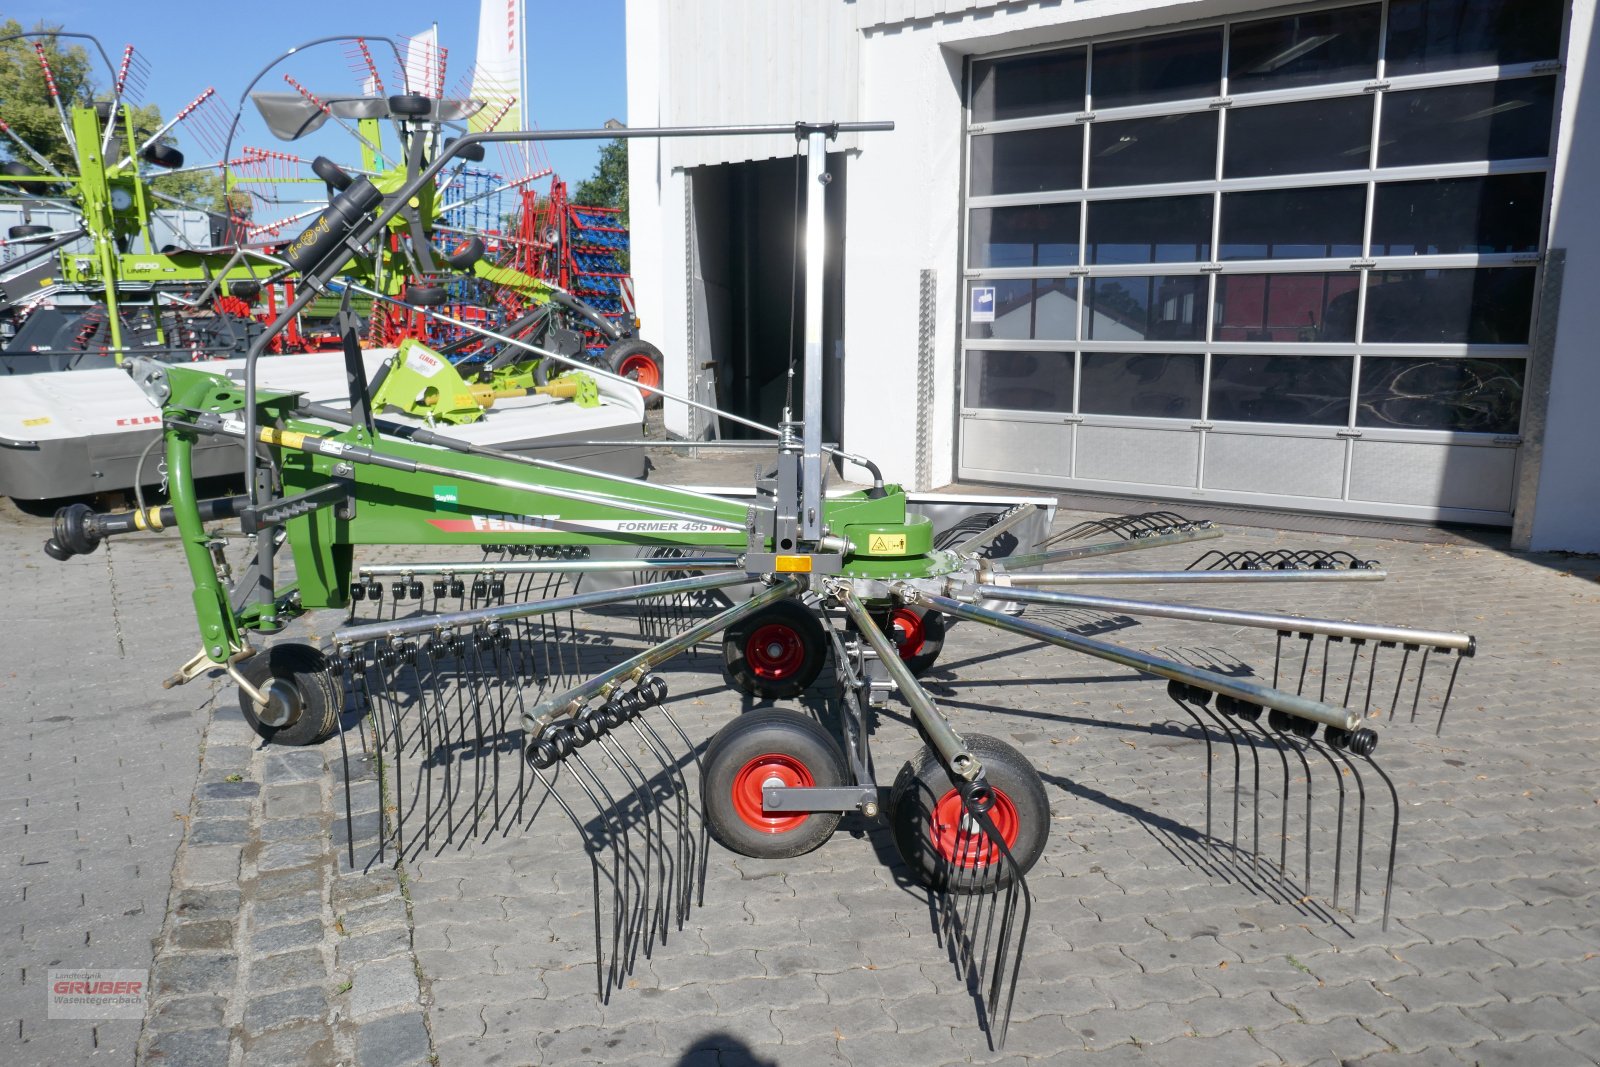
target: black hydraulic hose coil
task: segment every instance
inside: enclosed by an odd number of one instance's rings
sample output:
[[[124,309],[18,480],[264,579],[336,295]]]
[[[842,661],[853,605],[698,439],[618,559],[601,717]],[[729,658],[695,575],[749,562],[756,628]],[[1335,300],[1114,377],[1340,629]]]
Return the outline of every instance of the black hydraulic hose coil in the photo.
[[[300,274],[329,273],[342,267],[351,254],[345,243],[364,220],[383,201],[383,194],[366,177],[356,177],[343,192],[338,194],[310,225],[284,248],[283,257],[293,269]]]

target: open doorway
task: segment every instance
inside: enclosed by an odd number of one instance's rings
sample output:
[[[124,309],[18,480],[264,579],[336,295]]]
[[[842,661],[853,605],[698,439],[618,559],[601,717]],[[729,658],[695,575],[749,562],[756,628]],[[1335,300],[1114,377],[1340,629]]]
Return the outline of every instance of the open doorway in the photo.
[[[804,180],[804,158],[787,158],[701,167],[690,172],[690,238],[694,276],[691,297],[694,301],[694,376],[712,375],[718,408],[773,427],[780,423],[787,402],[797,419],[803,409],[804,307],[804,248],[797,245],[804,206],[799,183]],[[826,216],[828,235],[824,285],[824,437],[838,443],[842,421],[843,227],[846,184],[846,155],[829,153]],[[728,420],[720,420],[714,436],[733,439],[765,436]],[[789,366],[795,367],[792,397],[789,384]]]

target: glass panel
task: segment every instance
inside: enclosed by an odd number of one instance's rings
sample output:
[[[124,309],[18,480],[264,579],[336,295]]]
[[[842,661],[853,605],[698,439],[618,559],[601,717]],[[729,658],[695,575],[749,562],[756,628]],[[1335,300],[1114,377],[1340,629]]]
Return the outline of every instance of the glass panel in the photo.
[[[1162,262],[1205,262],[1210,256],[1213,198],[1208,194],[1191,196],[1092,202],[1088,208],[1088,262],[1094,264],[1116,264]]]
[[[1079,203],[973,209],[971,215],[969,266],[973,268],[1077,265],[1079,256]]]
[[[1099,187],[1211,180],[1215,175],[1218,115],[1207,112],[1091,124],[1090,186]]]
[[[1207,418],[1213,421],[1267,422],[1341,426],[1347,424],[1354,359],[1347,357],[1213,354]]]
[[[1546,176],[1541,173],[1381,183],[1376,188],[1371,251],[1373,256],[1398,255],[1475,254],[1537,252],[1540,243]]]
[[[1369,281],[1363,338],[1367,343],[1423,343],[1528,344],[1534,293],[1535,268],[1505,268],[1372,272]]]
[[[1356,423],[1361,426],[1503,434],[1519,433],[1525,363],[1522,359],[1423,359],[1363,357]]]
[[[1077,306],[1077,283],[1075,279],[1016,279],[969,283],[967,337],[973,339],[999,339],[1020,340],[1037,339],[1070,340],[1076,338]],[[974,310],[987,305],[994,321],[974,321]],[[986,289],[990,291],[986,300],[983,293]]]
[[[1075,125],[988,135],[976,135],[971,138],[972,165],[970,194],[975,196],[1079,189],[1082,179],[1082,125]]]
[[[1080,411],[1087,414],[1196,419],[1200,415],[1204,357],[1198,354],[1157,354],[1085,353],[1083,357]]]
[[[1085,98],[1086,49],[1075,49],[1022,55],[993,60],[974,61],[972,68],[973,86],[971,121],[982,122],[1083,111]]]
[[[1360,169],[1369,165],[1374,100],[1369,95],[1362,96],[1229,109],[1223,177],[1233,178]]]
[[[1387,167],[1482,160],[1541,158],[1548,156],[1555,84],[1553,78],[1530,78],[1385,93],[1382,108],[1379,165]]]
[[[1394,0],[1390,7],[1386,56],[1386,75],[1394,76],[1478,66],[1501,65],[1558,59],[1564,4],[1561,0]]]
[[[1094,46],[1092,88],[1095,109],[1219,95],[1222,66],[1222,31],[1220,27],[1162,36],[1146,37]]]
[[[1202,276],[1093,278],[1088,288],[1088,313],[1086,337],[1103,341],[1128,341],[1147,340],[1178,341],[1201,340],[1204,332],[1207,279]]]
[[[1071,412],[1073,400],[1073,353],[1067,352],[967,351],[966,356],[966,384],[964,402],[967,407],[1054,412]]]
[[[1231,30],[1229,54],[1229,93],[1234,93],[1376,78],[1381,6],[1374,4],[1357,8],[1344,8],[1235,24]]]
[[[1366,191],[1365,185],[1225,193],[1222,197],[1220,259],[1360,257],[1362,247]]]
[[[1354,342],[1360,279],[1359,271],[1334,273],[1218,275],[1214,339],[1222,342],[1331,343]]]

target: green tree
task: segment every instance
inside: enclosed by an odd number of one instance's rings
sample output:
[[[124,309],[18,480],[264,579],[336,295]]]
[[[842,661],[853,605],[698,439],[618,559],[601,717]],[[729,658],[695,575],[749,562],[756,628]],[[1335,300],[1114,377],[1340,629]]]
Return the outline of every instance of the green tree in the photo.
[[[595,171],[591,177],[579,184],[572,197],[574,203],[585,205],[620,208],[623,227],[628,225],[629,192],[628,175],[628,154],[625,140],[616,138],[601,147]]]
[[[81,44],[63,48],[58,37],[50,36],[0,41],[0,116],[19,137],[66,176],[76,173],[75,159],[49,91],[34,45],[42,44],[63,106],[67,108],[87,106],[97,98],[110,101],[110,89],[98,90],[94,77],[97,61]],[[206,171],[153,177],[150,188],[201,210],[216,210],[223,187],[218,175]],[[136,143],[141,143],[164,123],[158,105],[148,104],[130,108]],[[11,139],[0,136],[0,159],[14,159],[34,168],[37,164]],[[0,38],[22,33],[24,28],[15,19],[0,22]],[[128,152],[123,138],[113,141],[114,162]],[[48,33],[61,29],[41,22],[34,31]],[[170,132],[162,137],[163,144],[180,143]]]

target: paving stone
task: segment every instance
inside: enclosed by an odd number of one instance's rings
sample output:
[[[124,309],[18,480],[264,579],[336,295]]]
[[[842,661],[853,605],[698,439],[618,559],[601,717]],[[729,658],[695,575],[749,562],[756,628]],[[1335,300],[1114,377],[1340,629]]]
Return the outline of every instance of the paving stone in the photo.
[[[377,961],[363,964],[355,970],[349,997],[349,1010],[351,1016],[359,1019],[390,1008],[417,1003],[418,990],[413,961],[407,958]]]
[[[206,783],[198,789],[198,796],[209,798],[222,799],[254,798],[262,792],[260,783],[252,781],[222,781]]]
[[[186,886],[203,886],[232,885],[237,883],[240,869],[241,849],[236,845],[210,845],[201,847],[191,847],[184,849],[179,865],[178,882]]]
[[[254,989],[269,989],[282,986],[301,985],[320,981],[327,977],[327,970],[320,949],[308,948],[257,959],[251,965],[249,972],[249,984]]]
[[[259,874],[251,895],[257,900],[277,899],[287,896],[320,890],[322,883],[322,871],[313,869],[299,869]]]
[[[179,923],[172,928],[172,943],[179,949],[212,950],[225,950],[233,948],[234,923],[229,920],[218,919],[197,922]]]
[[[1368,1020],[1389,1012],[1404,1010],[1404,1005],[1399,1001],[1387,996],[1369,982],[1355,981],[1334,987],[1321,987],[1297,992],[1293,995],[1278,994],[1278,998],[1309,1023],[1318,1024],[1327,1022],[1340,1016],[1349,1016]]]
[[[237,958],[230,954],[178,954],[165,956],[157,960],[152,970],[151,980],[156,996],[209,993],[221,988],[231,987],[237,971]]]
[[[1363,1027],[1355,1018],[1339,1018],[1319,1023],[1291,1022],[1268,1029],[1253,1030],[1252,1037],[1263,1047],[1276,1054],[1289,1064],[1341,1063],[1358,1060],[1363,1056],[1388,1049],[1388,1042]]]
[[[190,845],[243,845],[249,838],[249,824],[247,819],[231,819],[203,817],[197,817],[191,821],[188,840]]]
[[[409,929],[399,927],[372,933],[344,937],[337,942],[337,965],[342,968],[403,953],[409,954],[411,942]]]
[[[257,855],[256,867],[263,872],[303,866],[321,861],[326,853],[325,843],[320,840],[296,840],[275,842],[263,846]]]
[[[322,900],[319,893],[299,893],[265,900],[256,900],[251,907],[251,920],[253,928],[257,928],[286,923],[301,923],[313,918],[320,920],[322,913]]]
[[[1542,1067],[1592,1067],[1593,1059],[1571,1049],[1555,1038],[1539,1036],[1515,1042],[1488,1042],[1465,1049],[1455,1050],[1459,1058],[1477,1067],[1522,1067],[1532,1064]]]
[[[246,1041],[243,1058],[244,1067],[281,1067],[287,1064],[311,1065],[336,1062],[333,1031],[324,1023],[299,1023],[256,1036]]]
[[[417,1012],[390,1016],[360,1025],[356,1031],[357,1063],[362,1067],[405,1067],[428,1062],[431,1051],[429,1039],[422,1014]]]
[[[228,1067],[230,1054],[230,1036],[227,1030],[219,1028],[207,1028],[172,1031],[154,1034],[151,1038],[143,1062],[164,1067]]]
[[[256,929],[251,932],[249,939],[249,951],[255,956],[267,956],[277,953],[321,944],[325,936],[324,925],[319,919],[295,924]]]
[[[328,1014],[327,994],[321,986],[313,985],[252,997],[245,1008],[243,1018],[245,1027],[253,1034],[294,1022],[323,1020]]]
[[[291,782],[319,781],[324,775],[324,757],[320,750],[313,749],[279,751],[268,756],[264,764],[263,775],[265,782],[275,786]]]
[[[315,780],[291,784],[271,784],[264,792],[264,812],[269,819],[314,815],[321,813],[323,809],[323,797],[320,783]]]
[[[223,1026],[225,1003],[224,997],[212,995],[199,996],[171,997],[158,1000],[149,1013],[149,1025],[157,1032],[187,1029],[203,1029]]]
[[[1421,1052],[1430,1048],[1459,1047],[1494,1039],[1495,1035],[1487,1026],[1469,1018],[1458,1007],[1440,1007],[1429,1011],[1392,1013],[1370,1021],[1369,1027],[1401,1052]]]
[[[1590,1022],[1554,997],[1542,997],[1531,1001],[1516,1004],[1502,1003],[1470,1008],[1466,1012],[1471,1018],[1484,1024],[1503,1038],[1518,1039],[1537,1034],[1563,1035],[1577,1033],[1586,1028]]]
[[[259,839],[265,842],[272,842],[308,838],[321,838],[324,834],[322,820],[318,818],[270,818],[262,821],[257,831]]]

